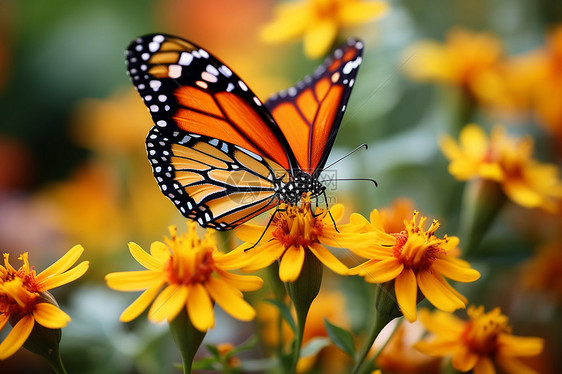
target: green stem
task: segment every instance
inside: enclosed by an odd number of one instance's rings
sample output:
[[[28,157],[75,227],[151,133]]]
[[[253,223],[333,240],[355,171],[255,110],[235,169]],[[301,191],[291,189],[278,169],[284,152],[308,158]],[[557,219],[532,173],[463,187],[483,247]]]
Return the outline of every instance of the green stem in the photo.
[[[293,347],[291,364],[289,373],[295,373],[300,354],[306,319],[310,306],[312,302],[318,294],[321,285],[323,268],[322,264],[310,251],[306,250],[305,257],[300,276],[296,281],[287,283],[287,288],[295,308],[297,319],[297,329]]]
[[[53,351],[48,355],[43,356],[47,361],[56,374],[67,374],[63,364],[59,349],[57,349]]]
[[[364,369],[368,369],[366,370],[362,370],[362,372],[370,372],[373,370],[369,370],[369,368],[373,368],[375,364],[375,362],[378,357],[389,343],[392,338],[400,326],[401,325],[400,320],[396,325],[389,337],[377,351],[373,356],[366,361],[365,365],[362,365]]]
[[[355,364],[353,368],[352,373],[353,374],[359,373],[359,369],[360,369],[372,346],[376,338],[379,334],[382,329],[390,322],[390,319],[386,318],[379,313],[375,313],[375,318],[373,324],[365,341],[361,349],[356,356],[355,360]]]
[[[384,283],[376,285],[374,298],[375,300],[375,307],[374,320],[368,335],[361,348],[358,352],[355,358],[355,363],[351,374],[358,374],[376,338],[386,325],[395,318],[402,315],[397,305],[394,292],[394,281]]]
[[[190,374],[194,357],[207,331],[202,332],[195,328],[192,324],[185,308],[183,308],[174,320],[169,322],[170,330],[176,344],[180,350],[183,363],[183,368],[184,374]]]
[[[497,182],[483,179],[477,179],[466,183],[464,193],[461,220],[461,237],[463,245],[463,252],[465,256],[472,254],[476,251],[483,238],[492,225],[494,221],[507,199],[500,186]]]

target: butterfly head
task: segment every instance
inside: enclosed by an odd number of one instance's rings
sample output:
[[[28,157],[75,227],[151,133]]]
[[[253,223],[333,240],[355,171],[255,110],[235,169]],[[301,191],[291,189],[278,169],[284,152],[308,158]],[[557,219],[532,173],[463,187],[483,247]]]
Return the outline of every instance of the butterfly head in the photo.
[[[325,192],[326,188],[318,179],[303,171],[297,171],[287,183],[280,183],[278,188],[277,195],[278,199],[287,203],[294,205],[298,204],[301,200],[303,195],[309,193],[311,198],[321,195]]]

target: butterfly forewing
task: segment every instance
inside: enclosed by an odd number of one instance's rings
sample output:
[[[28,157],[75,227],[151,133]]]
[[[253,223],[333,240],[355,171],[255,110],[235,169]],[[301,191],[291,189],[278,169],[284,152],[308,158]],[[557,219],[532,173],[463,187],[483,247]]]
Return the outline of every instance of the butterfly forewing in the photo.
[[[149,110],[157,127],[163,132],[180,130],[215,138],[237,145],[263,157],[273,160],[286,169],[290,169],[291,153],[288,144],[268,111],[243,81],[229,68],[205,50],[192,43],[176,37],[158,34],[144,36],[132,42],[127,51],[127,62],[129,75]]]
[[[334,51],[314,73],[287,90],[282,91],[268,99],[265,104],[269,110],[288,141],[296,157],[300,169],[310,174],[317,175],[325,164],[339,128],[354,83],[358,68],[362,61],[363,42],[356,39],[350,38],[346,43]]]

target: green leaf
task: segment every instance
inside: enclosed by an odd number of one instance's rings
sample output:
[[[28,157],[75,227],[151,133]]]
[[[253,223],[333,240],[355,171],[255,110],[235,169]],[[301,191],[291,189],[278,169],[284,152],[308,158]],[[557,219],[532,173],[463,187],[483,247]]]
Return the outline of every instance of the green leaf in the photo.
[[[331,345],[331,340],[326,337],[318,337],[312,339],[308,341],[306,345],[302,348],[300,357],[309,357],[313,356],[317,354],[324,348]]]
[[[294,319],[292,315],[289,307],[283,303],[277,300],[271,299],[267,299],[263,301],[265,301],[270,303],[278,308],[280,312],[282,317],[286,320],[293,332],[294,333],[296,333],[296,325]]]
[[[331,339],[336,346],[345,352],[353,358],[355,354],[355,348],[352,334],[348,331],[331,323],[325,318],[324,323],[325,327]]]
[[[214,357],[208,357],[197,360],[193,363],[192,368],[194,370],[216,370],[217,368],[216,364],[218,363],[217,359]]]

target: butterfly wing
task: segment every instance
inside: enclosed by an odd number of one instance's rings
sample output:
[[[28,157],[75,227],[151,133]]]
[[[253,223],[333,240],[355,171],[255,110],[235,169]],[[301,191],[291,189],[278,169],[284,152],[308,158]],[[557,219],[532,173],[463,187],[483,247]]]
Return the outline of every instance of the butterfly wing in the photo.
[[[289,180],[289,172],[296,161],[285,138],[268,111],[242,80],[226,66],[202,48],[177,37],[155,34],[139,38],[131,43],[126,52],[128,73],[151,114],[155,125],[148,134],[146,145],[153,172],[161,190],[186,217],[195,219],[203,226],[210,226],[219,229],[230,229],[277,204],[275,188],[278,184]]]
[[[183,132],[171,132],[166,134],[155,126],[149,132],[146,143],[147,150],[154,174],[162,192],[169,198],[183,215],[197,221],[201,226],[214,228],[218,230],[228,230],[279,204],[275,188],[280,181],[289,182],[289,173],[277,164],[243,148],[221,140],[196,134],[187,134]]]
[[[269,110],[288,141],[298,163],[300,169],[312,175],[317,175],[325,164],[336,137],[355,79],[359,66],[362,61],[363,41],[351,38],[347,42],[334,51],[314,73],[287,90],[282,91],[268,99],[265,104]]]

